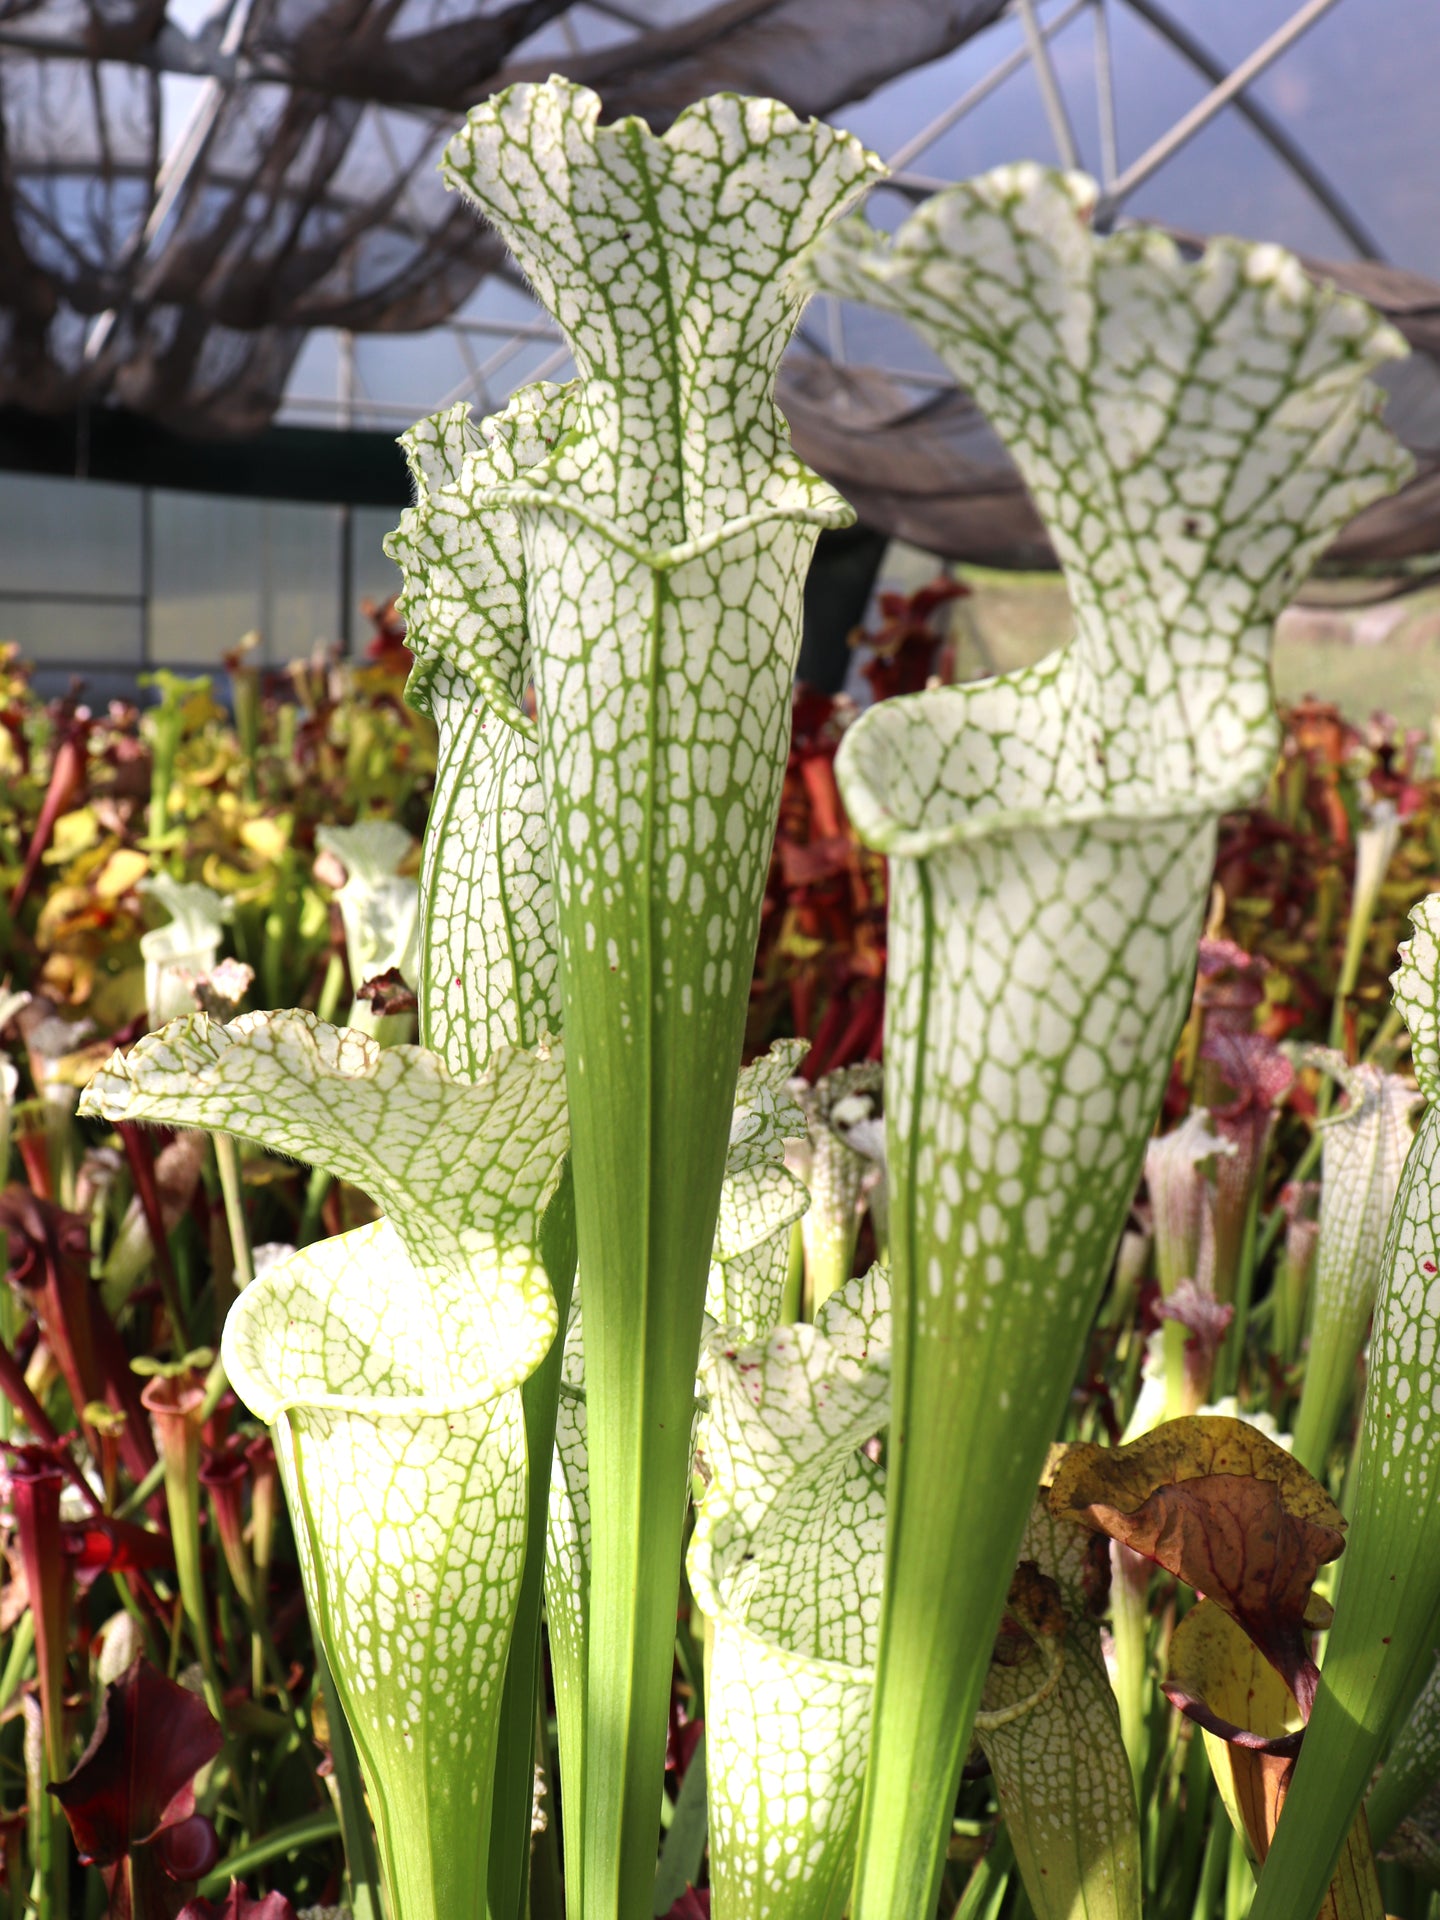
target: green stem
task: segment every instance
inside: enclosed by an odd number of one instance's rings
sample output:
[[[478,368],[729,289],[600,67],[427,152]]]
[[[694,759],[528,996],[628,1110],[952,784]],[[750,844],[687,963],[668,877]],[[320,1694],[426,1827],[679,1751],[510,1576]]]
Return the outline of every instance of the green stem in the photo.
[[[1234,1313],[1221,1350],[1211,1394],[1212,1399],[1237,1394],[1244,1353],[1257,1262],[1257,1243],[1259,1204],[1264,1176],[1263,1161],[1250,1194],[1240,1247],[1233,1304]]]
[[[1237,1829],[1232,1828],[1228,1853],[1224,1910],[1224,1920],[1244,1920],[1249,1911],[1255,1893],[1255,1873],[1246,1851],[1244,1838]]]
[[[856,1231],[851,1233],[837,1227],[813,1237],[805,1271],[804,1316],[811,1321],[826,1302],[850,1277],[858,1233],[858,1221]]]
[[[1166,1392],[1165,1415],[1167,1419],[1174,1420],[1193,1412],[1194,1408],[1189,1403],[1185,1364],[1185,1352],[1188,1336],[1187,1328],[1178,1321],[1166,1320],[1162,1328],[1162,1354]]]
[[[1257,1237],[1253,1264],[1256,1269],[1262,1266],[1273,1249],[1286,1224],[1286,1215],[1283,1206],[1277,1204],[1266,1217]],[[1324,1143],[1323,1132],[1316,1130],[1311,1136],[1289,1176],[1289,1182],[1297,1185],[1308,1177],[1320,1159]],[[1325,1084],[1330,1084],[1327,1075]]]
[[[694,1380],[745,1018],[744,978],[753,964],[760,889],[725,930],[723,988],[698,925],[667,896],[665,874],[672,823],[666,811],[662,648],[678,612],[674,575],[657,571],[634,583],[649,595],[643,691],[637,679],[636,699],[647,733],[637,744],[638,855],[612,906],[575,894],[560,900],[567,1091],[572,1132],[579,1255],[585,1299],[586,1386],[591,1497],[591,1575],[583,1772],[583,1886],[587,1920],[632,1920],[652,1898],[684,1521],[690,1475]],[[612,944],[625,963],[613,973],[605,957]]]
[[[354,1920],[381,1920],[384,1912],[380,1894],[381,1878],[374,1838],[366,1808],[366,1800],[358,1755],[339,1695],[323,1653],[321,1639],[312,1629],[316,1682],[325,1702],[329,1729],[331,1756],[346,1863],[348,1900]]]
[[[1217,1819],[1210,1824],[1195,1897],[1191,1912],[1191,1920],[1215,1920],[1226,1886],[1230,1857],[1230,1836],[1232,1832],[1228,1822]]]
[[[322,1167],[311,1168],[307,1184],[297,1236],[297,1246],[304,1247],[321,1237],[321,1216],[324,1203],[334,1183],[333,1175]],[[316,1008],[316,1018],[327,1023],[335,1023],[347,979],[346,961],[339,952],[331,952]]]
[[[1125,1565],[1124,1558],[1128,1550],[1117,1543],[1112,1546],[1111,1620],[1114,1639],[1115,1663],[1114,1682],[1123,1740],[1130,1763],[1138,1804],[1142,1804],[1142,1793],[1148,1745],[1147,1719],[1149,1616],[1148,1599],[1148,1563]]]
[[[1270,1347],[1285,1368],[1293,1367],[1299,1356],[1306,1314],[1307,1273],[1303,1265],[1282,1257],[1270,1295],[1251,1312],[1251,1326],[1261,1323],[1262,1310],[1269,1308],[1271,1313]]]
[[[115,1592],[122,1608],[135,1622],[142,1635],[146,1654],[153,1665],[159,1666],[163,1664],[155,1631],[153,1617],[141,1604],[133,1590],[136,1576],[115,1573],[112,1577]],[[3,1711],[3,1700],[0,1700],[0,1711]]]
[[[10,1646],[3,1672],[0,1676],[0,1713],[6,1709],[18,1691],[25,1677],[35,1644],[35,1623],[33,1613],[27,1610],[16,1624],[11,1637]]]
[[[259,742],[260,703],[260,678],[256,668],[240,665],[231,670],[232,696],[237,738],[241,756],[242,789],[245,797],[252,802],[259,800],[256,771]]]
[[[150,843],[158,848],[169,832],[168,797],[173,771],[174,746],[164,749],[157,743],[153,766],[151,796],[148,825]]]
[[[316,1007],[317,1019],[334,1024],[346,983],[347,971],[345,959],[339,952],[331,952]]]
[[[239,1159],[235,1142],[229,1135],[216,1132],[212,1135],[233,1256],[236,1290],[242,1291],[253,1282],[254,1272],[245,1218]]]
[[[146,1388],[144,1402],[154,1421],[162,1466],[173,1554],[183,1610],[203,1670],[207,1703],[228,1734],[229,1728],[224,1702],[224,1689],[216,1660],[208,1613],[209,1596],[201,1561],[198,1476],[203,1398],[190,1405],[190,1393],[176,1380],[159,1379]]]
[[[1193,1734],[1185,1745],[1183,1771],[1184,1777],[1183,1815],[1179,1828],[1178,1884],[1184,1888],[1194,1885],[1203,1860],[1208,1829],[1220,1816],[1221,1812],[1203,1739]]]
[[[164,1463],[158,1460],[145,1477],[120,1503],[115,1510],[116,1518],[126,1518],[143,1507],[160,1488],[164,1480]]]
[[[526,1554],[500,1711],[487,1890],[490,1920],[524,1920],[530,1879],[536,1719],[540,1675],[541,1613],[549,1494],[564,1341],[576,1266],[574,1192],[568,1166],[541,1225],[541,1251],[557,1304],[559,1330],[545,1360],[521,1386],[528,1454]]]
[[[58,1782],[67,1772],[62,1758],[58,1767],[48,1753],[48,1736],[37,1778],[34,1773],[29,1781],[34,1869],[31,1898],[40,1916],[62,1916],[68,1913],[69,1863],[68,1827],[55,1800],[46,1790],[45,1773]]]
[[[796,1220],[791,1227],[789,1257],[780,1315],[780,1324],[790,1324],[800,1319],[802,1310],[805,1268],[803,1237],[800,1221]]]
[[[307,1185],[298,1232],[298,1246],[305,1247],[321,1237],[321,1216],[325,1200],[334,1184],[333,1176],[326,1169],[312,1168]]]
[[[0,1284],[0,1339],[7,1352],[13,1353],[14,1342],[19,1330],[20,1310],[9,1284]],[[8,1395],[0,1392],[0,1443],[11,1441],[14,1435],[15,1411]],[[5,1230],[0,1229],[0,1264],[8,1265]]]

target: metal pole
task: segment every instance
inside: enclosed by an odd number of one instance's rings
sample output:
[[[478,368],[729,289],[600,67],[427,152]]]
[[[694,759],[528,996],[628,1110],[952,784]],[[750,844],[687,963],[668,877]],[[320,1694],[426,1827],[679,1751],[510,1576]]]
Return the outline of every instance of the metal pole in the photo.
[[[342,657],[350,657],[353,645],[353,518],[354,510],[351,503],[345,501],[340,508],[339,575],[340,579],[340,637]]]
[[[1172,127],[1116,179],[1097,207],[1097,222],[1111,217],[1131,194],[1210,123],[1245,88],[1336,4],[1336,0],[1308,0],[1291,18]]]
[[[905,170],[910,162],[1008,79],[1025,66],[1031,55],[1028,45],[1006,56],[963,95],[888,156],[887,163],[893,173]],[[1083,10],[1090,0],[1072,1],[1039,29],[1043,37],[1047,40],[1060,31]]]
[[[1093,22],[1102,188],[1110,189],[1118,173],[1118,127],[1115,96],[1113,59],[1106,0],[1094,0],[1092,15]]]
[[[1252,127],[1311,194],[1363,259],[1384,260],[1386,251],[1289,132],[1260,102],[1239,94],[1233,101],[1235,111]],[[1155,0],[1127,0],[1130,10],[1152,27],[1213,85],[1223,81],[1226,74],[1225,66]]]
[[[1018,0],[1018,7],[1025,34],[1028,51],[1035,71],[1052,137],[1062,164],[1068,169],[1076,169],[1081,165],[1078,145],[1070,121],[1061,87],[1051,59],[1046,37],[1041,31],[1033,0]]]
[[[347,429],[353,428],[355,421],[355,398],[356,382],[355,341],[353,331],[340,328],[337,332],[337,406],[340,427]]]
[[[207,78],[176,138],[157,169],[154,200],[146,220],[129,253],[127,264],[132,267],[148,254],[172,210],[207,151],[231,83],[227,79]],[[221,62],[232,62],[243,38],[254,0],[233,0],[217,52]],[[117,311],[112,307],[101,312],[92,323],[84,343],[83,358],[88,365],[100,355],[113,330]]]

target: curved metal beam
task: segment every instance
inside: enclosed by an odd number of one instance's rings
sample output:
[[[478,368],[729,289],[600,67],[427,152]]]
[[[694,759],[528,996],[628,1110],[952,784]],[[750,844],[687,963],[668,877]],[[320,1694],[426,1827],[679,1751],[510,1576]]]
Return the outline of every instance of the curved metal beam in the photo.
[[[1241,90],[1229,103],[1241,115],[1303,184],[1363,258],[1384,262],[1387,256],[1374,235],[1270,111]],[[1149,25],[1213,85],[1224,84],[1231,72],[1156,0],[1124,0],[1131,10]],[[1120,202],[1103,202],[1096,216],[1113,215]]]

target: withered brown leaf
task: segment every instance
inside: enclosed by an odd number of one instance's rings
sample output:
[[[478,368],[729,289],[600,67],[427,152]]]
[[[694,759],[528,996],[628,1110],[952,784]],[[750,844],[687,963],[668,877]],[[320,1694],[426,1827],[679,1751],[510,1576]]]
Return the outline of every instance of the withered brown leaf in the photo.
[[[1323,1487],[1282,1448],[1245,1421],[1219,1416],[1194,1416],[1163,1424],[1131,1444],[1112,1449],[1089,1445],[1071,1447],[1056,1472],[1050,1495],[1051,1512],[1102,1532],[1143,1554],[1214,1601],[1240,1625],[1290,1688],[1307,1717],[1318,1677],[1309,1653],[1306,1618],[1314,1575],[1343,1551],[1345,1520]]]

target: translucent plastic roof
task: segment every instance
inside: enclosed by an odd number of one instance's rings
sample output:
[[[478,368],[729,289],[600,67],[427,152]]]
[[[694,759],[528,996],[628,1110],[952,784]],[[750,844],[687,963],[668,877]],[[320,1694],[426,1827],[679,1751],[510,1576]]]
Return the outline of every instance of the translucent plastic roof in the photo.
[[[1274,240],[1320,260],[1382,260],[1440,280],[1440,222],[1435,219],[1434,182],[1440,175],[1440,118],[1433,109],[1434,75],[1440,68],[1440,17],[1430,0],[1166,0],[1012,0],[995,19],[942,58],[925,62],[826,115],[861,135],[889,162],[897,180],[871,195],[869,218],[893,226],[926,191],[1007,160],[1035,157],[1080,166],[1114,189],[1111,217],[1153,221],[1196,236],[1221,231]],[[564,376],[568,363],[548,324],[516,286],[492,275],[457,310],[453,324],[410,339],[316,331],[307,341],[287,382],[282,419],[386,425],[461,397],[492,406],[526,379]],[[802,348],[852,364],[879,365],[920,391],[944,375],[903,331],[871,312],[812,308]],[[616,46],[628,32],[620,22],[583,5],[541,28],[520,50],[528,62],[584,72],[576,47]],[[648,0],[627,10],[673,21],[714,11],[682,0]],[[1275,40],[1285,40],[1250,81],[1217,107],[1215,96]]]
[[[917,193],[1006,159],[1033,155],[1083,165],[1114,189],[1113,214],[1273,238],[1326,258],[1373,256],[1440,277],[1440,228],[1432,215],[1440,136],[1432,95],[1439,26],[1430,0],[926,0],[292,0],[65,0],[0,0],[0,100],[11,203],[0,211],[6,309],[0,380],[4,397],[40,407],[111,398],[203,430],[245,431],[272,414],[319,423],[395,424],[449,396],[496,402],[518,381],[563,369],[556,342],[469,213],[442,192],[434,161],[466,102],[509,80],[561,69],[598,87],[609,113],[639,111],[664,124],[685,101],[720,85],[775,93],[861,132],[893,165],[898,184],[873,195],[872,218],[891,223]],[[812,315],[812,350],[925,375],[935,370],[867,316]]]
[[[1440,544],[1440,289],[1440,225],[1433,216],[1440,124],[1432,103],[1440,33],[1435,0],[294,0],[0,0],[0,401],[48,410],[114,402],[200,435],[250,433],[270,421],[393,429],[461,398],[489,412],[519,383],[567,373],[566,351],[487,229],[440,184],[438,155],[469,103],[512,81],[562,71],[598,90],[607,117],[638,112],[663,127],[691,100],[718,88],[773,94],[862,134],[892,168],[868,202],[870,219],[887,227],[937,187],[1006,160],[1033,157],[1085,168],[1102,182],[1101,223],[1139,218],[1196,236],[1223,230],[1282,242],[1320,263],[1386,263],[1406,274],[1352,282],[1389,311],[1422,351],[1399,378],[1397,427],[1432,467],[1425,528],[1406,532],[1403,551]],[[781,382],[801,450],[842,486],[871,456],[820,444],[837,421],[857,443],[926,435],[940,501],[1014,488],[939,367],[898,323],[821,300],[809,309]],[[914,513],[871,492],[873,523],[918,536]],[[1033,534],[1013,525],[994,551],[1023,558]]]

